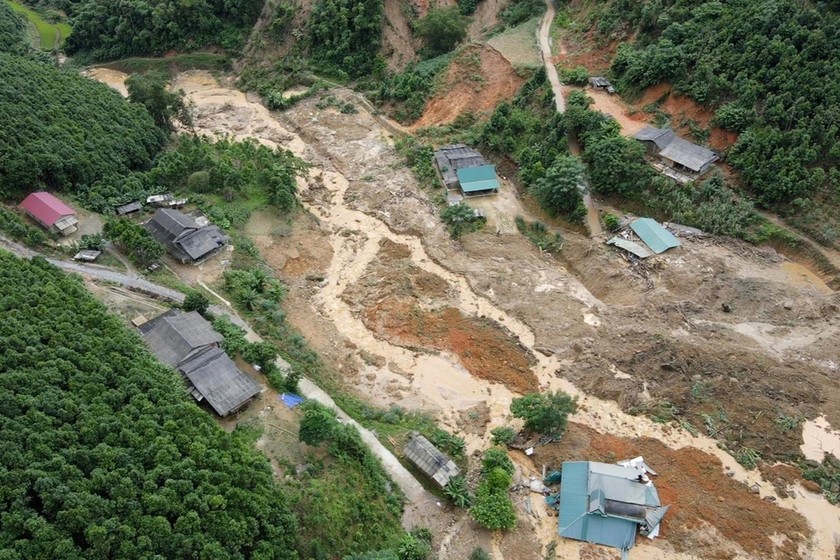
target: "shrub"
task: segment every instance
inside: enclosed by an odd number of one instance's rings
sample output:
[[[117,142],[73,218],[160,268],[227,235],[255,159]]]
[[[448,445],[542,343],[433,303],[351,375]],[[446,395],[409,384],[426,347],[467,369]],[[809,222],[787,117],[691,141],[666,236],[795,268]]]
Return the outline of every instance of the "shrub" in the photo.
[[[491,472],[495,469],[501,469],[511,475],[514,473],[514,466],[507,453],[503,448],[492,448],[485,451],[482,462],[481,473],[485,475]]]
[[[516,525],[516,514],[507,492],[511,481],[510,475],[501,468],[496,468],[487,474],[480,483],[476,495],[475,503],[470,511],[471,516],[480,525],[490,530],[513,530]]]
[[[469,490],[466,480],[463,476],[459,476],[450,479],[446,486],[444,488],[444,493],[449,500],[456,506],[462,508],[470,507],[473,498]]]
[[[483,549],[477,546],[471,553],[468,560],[491,560],[490,555]]]
[[[602,220],[605,228],[609,231],[613,232],[618,230],[620,228],[621,222],[620,218],[614,214],[610,213],[607,213],[602,216]]]
[[[491,429],[492,441],[494,445],[506,446],[512,442],[516,438],[516,433],[514,429],[508,426],[504,426],[495,428]]]
[[[514,398],[510,406],[510,410],[515,417],[525,420],[525,428],[554,438],[561,437],[566,428],[568,415],[576,410],[576,399],[561,391],[553,393],[531,393],[519,398]]]
[[[442,211],[440,215],[443,222],[447,225],[450,235],[454,239],[458,239],[464,234],[481,228],[485,222],[485,218],[478,216],[473,208],[462,203],[447,207]]]
[[[334,412],[321,404],[311,400],[307,400],[299,406],[303,413],[299,427],[299,440],[308,445],[317,446],[332,438],[336,427],[338,423]]]
[[[208,298],[203,294],[192,289],[186,296],[181,308],[185,311],[196,311],[203,315],[206,313],[210,303]]]
[[[588,83],[589,75],[588,70],[582,66],[578,66],[573,68],[562,68],[560,71],[560,78],[563,83],[573,84],[574,85],[583,86]]]
[[[406,533],[397,546],[397,553],[399,560],[425,560],[431,554],[430,538],[427,540],[421,537],[426,535],[418,535],[419,531],[410,533]]]
[[[466,37],[467,31],[468,18],[462,16],[457,7],[449,7],[445,8],[432,8],[425,17],[417,23],[417,35],[423,39],[430,57],[432,57],[449,52]]]

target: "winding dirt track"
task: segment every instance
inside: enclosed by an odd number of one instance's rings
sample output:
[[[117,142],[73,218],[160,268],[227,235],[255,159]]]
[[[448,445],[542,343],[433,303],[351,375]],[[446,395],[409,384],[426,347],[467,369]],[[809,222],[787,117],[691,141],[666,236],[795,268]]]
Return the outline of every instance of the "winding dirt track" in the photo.
[[[551,84],[554,95],[556,110],[562,114],[565,110],[565,104],[561,84],[555,67],[551,61],[552,56],[549,36],[551,24],[555,15],[555,8],[552,0],[545,0],[547,9],[545,14],[538,29],[538,40],[540,47],[540,53],[546,69],[547,76]]]

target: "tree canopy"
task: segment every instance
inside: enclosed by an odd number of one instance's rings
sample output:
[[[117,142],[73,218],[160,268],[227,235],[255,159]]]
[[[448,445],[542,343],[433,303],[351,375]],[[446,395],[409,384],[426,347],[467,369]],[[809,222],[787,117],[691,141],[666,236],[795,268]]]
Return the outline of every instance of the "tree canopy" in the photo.
[[[51,190],[70,190],[106,177],[148,167],[165,142],[165,137],[142,106],[129,104],[107,86],[51,65],[8,54],[0,54],[0,151],[0,196],[7,196],[13,192],[23,193],[45,187]]]
[[[217,45],[230,50],[239,50],[244,44],[244,37],[259,15],[263,5],[263,0],[101,0],[78,0],[67,5],[73,30],[65,45],[69,52],[87,52],[96,59],[107,60],[139,55],[160,55],[170,50],[192,50],[210,45]]]
[[[161,72],[148,72],[143,74],[132,74],[125,82],[130,101],[144,106],[153,118],[157,126],[168,132],[173,128],[173,121],[177,120],[185,124],[191,124],[190,114],[184,101],[184,90],[172,91],[167,90],[168,80]]]
[[[525,428],[552,437],[558,437],[562,435],[566,428],[568,416],[576,411],[576,399],[561,391],[553,393],[532,393],[513,400],[510,406],[510,410],[514,417],[520,418],[525,421]]]
[[[32,558],[295,558],[296,523],[274,481],[271,466],[242,432],[227,433],[193,403],[177,373],[154,360],[137,337],[85,291],[82,279],[65,274],[39,257],[27,262],[0,251],[0,348],[0,472],[1,548],[9,560]]]
[[[827,176],[836,175],[840,156],[840,82],[836,78],[840,69],[840,16],[834,3],[787,0],[735,0],[724,2],[713,0],[653,0],[646,2],[612,1],[602,15],[599,30],[606,35],[621,21],[639,30],[637,43],[620,47],[612,67],[621,90],[636,90],[664,81],[670,82],[676,92],[686,94],[705,105],[718,109],[716,124],[742,132],[730,155],[730,162],[741,171],[743,181],[764,205],[775,205],[813,194],[824,185]]]
[[[314,6],[309,22],[309,26],[312,60],[326,71],[338,73],[355,78],[372,73],[382,64],[379,55],[383,6],[382,0],[319,0]]]
[[[0,5],[0,52],[17,53],[24,53],[29,48],[26,42],[25,27],[25,22],[19,15],[15,13],[7,3],[3,2]]]
[[[461,14],[458,7],[453,6],[442,8],[432,8],[425,17],[420,20],[417,25],[417,33],[424,41],[429,55],[433,57],[450,51],[466,37],[469,19]]]

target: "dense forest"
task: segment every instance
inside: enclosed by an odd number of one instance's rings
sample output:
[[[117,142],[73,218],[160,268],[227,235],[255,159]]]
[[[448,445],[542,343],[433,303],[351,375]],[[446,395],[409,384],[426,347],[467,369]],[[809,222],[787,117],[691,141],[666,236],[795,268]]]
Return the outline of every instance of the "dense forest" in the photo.
[[[621,91],[632,92],[663,81],[671,82],[673,89],[717,110],[712,124],[742,133],[729,155],[730,162],[741,172],[742,182],[754,192],[763,205],[774,206],[814,195],[829,195],[835,202],[840,183],[840,84],[836,77],[840,71],[840,6],[837,2],[789,0],[733,0],[728,2],[685,0],[652,0],[645,2],[614,0],[596,16],[598,31],[605,37],[623,25],[639,32],[635,43],[620,46],[612,67]]]
[[[355,77],[366,75],[385,66],[379,54],[381,39],[381,28],[383,5],[382,0],[319,0],[314,7],[309,23],[312,60],[324,70],[333,73]]]
[[[238,432],[227,434],[207,414],[194,405],[176,373],[156,362],[137,338],[86,291],[80,279],[66,275],[42,259],[20,260],[0,251],[0,348],[0,454],[0,508],[4,512],[0,532],[0,548],[5,559],[44,558],[295,558],[296,522],[274,480],[267,459],[252,448],[252,441]]]
[[[216,45],[228,50],[239,50],[244,44],[247,33],[259,15],[263,5],[263,0],[88,0],[41,0],[42,6],[63,10],[68,14],[73,30],[65,46],[70,53],[84,52],[99,60],[114,59],[136,55],[160,55],[170,50],[189,50]]]
[[[16,14],[12,10],[4,1],[0,5],[0,52],[17,53],[22,53],[26,51],[27,47],[25,40],[25,22]]]
[[[164,146],[165,136],[142,106],[127,103],[115,92],[106,86],[52,65],[7,54],[0,54],[0,142],[0,198],[45,187],[51,190],[73,190],[77,185],[90,183],[106,177],[149,167],[154,157]]]

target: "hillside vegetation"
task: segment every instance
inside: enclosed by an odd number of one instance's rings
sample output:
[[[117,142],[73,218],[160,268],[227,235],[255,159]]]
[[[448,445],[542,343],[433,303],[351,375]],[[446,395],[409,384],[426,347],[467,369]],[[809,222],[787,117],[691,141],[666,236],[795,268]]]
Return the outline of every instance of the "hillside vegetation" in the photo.
[[[22,53],[26,51],[27,47],[25,35],[25,21],[15,13],[8,4],[4,2],[0,2],[0,52],[15,53]]]
[[[164,147],[165,137],[142,105],[128,103],[107,86],[48,64],[6,54],[0,54],[0,144],[0,198],[45,187],[54,190],[70,190],[109,176],[149,167],[153,158]]]
[[[2,457],[0,507],[4,513],[0,533],[0,545],[6,559],[43,558],[295,558],[296,524],[282,494],[272,481],[272,471],[265,457],[252,449],[250,440],[239,433],[225,434],[206,413],[193,404],[177,374],[155,361],[138,339],[87,292],[79,278],[68,276],[42,259],[24,261],[0,251],[0,345],[4,349],[0,357],[0,453]]]
[[[652,0],[645,2],[614,0],[590,15],[604,39],[621,28],[628,32],[638,32],[635,44],[620,45],[612,69],[623,92],[633,92],[667,80],[674,90],[716,110],[712,124],[742,133],[728,155],[730,163],[741,172],[741,180],[764,206],[776,208],[807,221],[809,215],[822,223],[808,199],[814,198],[834,209],[840,201],[840,83],[836,78],[840,69],[840,5],[836,2],[806,2],[798,0],[734,0],[729,2],[682,0]],[[840,237],[840,228],[824,223],[810,230],[820,242],[833,243]]]

